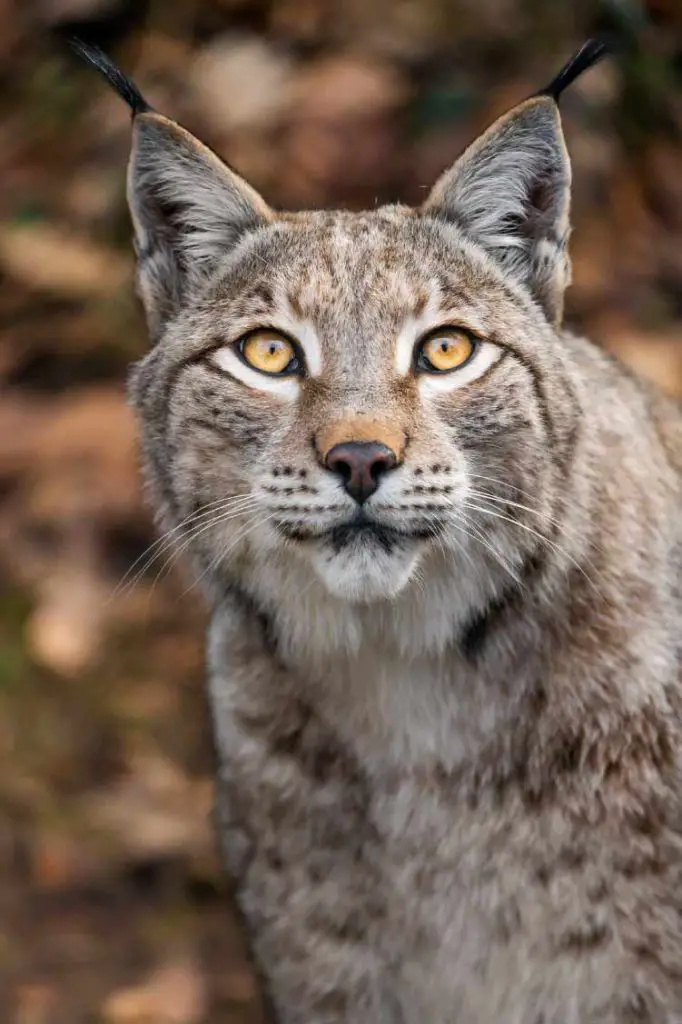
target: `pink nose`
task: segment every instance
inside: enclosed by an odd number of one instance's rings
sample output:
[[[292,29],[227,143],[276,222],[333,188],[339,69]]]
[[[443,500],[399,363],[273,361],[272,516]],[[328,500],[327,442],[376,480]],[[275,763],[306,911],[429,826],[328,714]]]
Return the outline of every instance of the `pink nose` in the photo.
[[[379,488],[380,478],[398,464],[395,453],[385,445],[378,442],[360,442],[350,441],[334,445],[327,454],[325,464],[328,469],[340,477],[348,494],[361,505]]]

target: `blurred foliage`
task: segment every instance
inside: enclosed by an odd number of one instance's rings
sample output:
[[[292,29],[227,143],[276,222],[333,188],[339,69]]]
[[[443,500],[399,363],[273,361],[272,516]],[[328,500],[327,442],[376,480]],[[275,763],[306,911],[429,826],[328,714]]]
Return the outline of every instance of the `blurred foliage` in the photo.
[[[568,320],[672,393],[682,395],[682,7],[678,0],[178,0],[0,0],[0,572],[0,879],[0,1008],[8,1024],[202,1024],[255,1024],[260,1015],[209,828],[211,749],[202,693],[202,607],[181,571],[162,557],[141,557],[155,536],[141,498],[135,458],[135,429],[123,395],[126,368],[147,346],[136,300],[125,197],[129,128],[128,112],[103,83],[68,54],[63,40],[74,31],[109,50],[157,108],[182,122],[222,153],[277,206],[338,205],[356,208],[396,199],[418,202],[438,174],[493,117],[542,85],[589,34],[606,31],[616,43],[617,57],[586,75],[562,100],[575,175],[574,284],[569,295]]]

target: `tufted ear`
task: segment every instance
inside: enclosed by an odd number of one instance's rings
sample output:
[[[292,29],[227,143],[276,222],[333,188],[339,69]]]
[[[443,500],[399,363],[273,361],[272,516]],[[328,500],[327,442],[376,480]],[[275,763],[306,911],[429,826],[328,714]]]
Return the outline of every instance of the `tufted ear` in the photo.
[[[426,213],[453,221],[478,242],[514,277],[526,284],[552,321],[558,321],[561,316],[564,290],[569,282],[570,270],[566,249],[569,221],[571,170],[556,107],[550,98],[536,98],[528,101],[494,123],[437,182],[423,208]]]
[[[570,265],[566,248],[569,231],[571,168],[562,130],[558,104],[560,94],[580,73],[595,64],[606,52],[602,42],[586,43],[545,90],[522,103],[493,124],[437,182],[422,208],[424,213],[453,221],[488,251],[510,275],[526,285],[552,322],[559,323],[562,317],[564,292],[570,280]]]
[[[156,113],[145,112],[134,118],[133,143],[128,172],[128,200],[134,227],[138,267],[138,286],[153,337],[157,335],[169,316],[179,309],[187,296],[209,276],[218,263],[244,234],[268,222],[273,215],[264,201],[252,187],[228,167],[210,150],[177,124]]]
[[[74,39],[71,46],[89,65],[99,71],[131,108],[133,119],[133,140],[128,172],[128,200],[133,222],[138,263],[138,287],[146,312],[151,336],[156,339],[169,318],[178,311],[191,293],[205,281],[220,261],[244,234],[269,222],[274,215],[259,194],[207,147],[176,123],[152,110],[137,88],[100,49]]]

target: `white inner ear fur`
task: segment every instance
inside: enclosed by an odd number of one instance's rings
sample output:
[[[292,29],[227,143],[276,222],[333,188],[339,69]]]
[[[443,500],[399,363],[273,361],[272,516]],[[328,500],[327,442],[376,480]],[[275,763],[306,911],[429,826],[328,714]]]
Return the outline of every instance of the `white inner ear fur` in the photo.
[[[430,393],[451,391],[466,385],[477,379],[502,357],[504,349],[490,342],[483,341],[478,343],[473,357],[461,368],[442,374],[422,372],[419,377],[419,388],[424,392]]]
[[[294,375],[279,377],[262,373],[250,367],[240,358],[231,345],[225,345],[215,350],[210,357],[214,364],[219,368],[253,389],[271,393],[286,400],[293,401],[299,396],[299,381]]]
[[[561,320],[564,290],[569,280],[569,265],[565,248],[569,227],[571,168],[556,104],[551,98],[538,96],[526,101],[496,121],[439,179],[423,207],[425,213],[458,223],[512,275],[525,284],[540,303],[549,319],[557,323]]]

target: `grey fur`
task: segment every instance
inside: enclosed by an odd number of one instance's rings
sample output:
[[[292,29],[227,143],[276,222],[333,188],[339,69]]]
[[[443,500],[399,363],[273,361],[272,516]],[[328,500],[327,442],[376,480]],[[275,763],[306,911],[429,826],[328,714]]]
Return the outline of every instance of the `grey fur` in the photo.
[[[141,425],[145,472],[161,522],[187,545],[213,614],[209,643],[210,698],[220,763],[217,803],[222,846],[280,1024],[679,1024],[682,1020],[680,612],[682,417],[677,405],[655,393],[590,344],[558,326],[567,270],[569,164],[554,104],[544,96],[524,103],[490,130],[439,183],[422,211],[395,206],[364,213],[273,214],[242,180],[159,115],[140,115],[128,187],[139,241],[154,270],[141,266],[142,290],[157,345],[133,372],[130,391]],[[400,462],[363,508],[376,529],[348,530],[358,509],[323,463],[329,446],[340,439],[374,437],[400,451]],[[272,382],[246,367],[231,345],[258,326],[276,327],[301,341],[310,375]],[[426,330],[452,322],[484,339],[474,363],[448,378],[416,375],[411,352]],[[175,195],[166,222],[157,195]],[[533,208],[539,182],[547,201]]]

